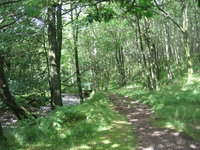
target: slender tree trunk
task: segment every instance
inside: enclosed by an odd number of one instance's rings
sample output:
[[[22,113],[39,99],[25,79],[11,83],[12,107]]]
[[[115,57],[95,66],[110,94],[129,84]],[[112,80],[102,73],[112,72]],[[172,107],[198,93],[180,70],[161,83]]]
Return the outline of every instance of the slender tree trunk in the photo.
[[[60,72],[60,55],[61,51],[62,37],[60,37],[60,35],[62,31],[60,28],[63,28],[58,25],[61,25],[60,21],[62,22],[61,18],[59,18],[60,17],[61,6],[57,8],[52,6],[49,6],[48,11],[48,32],[49,50],[49,73],[50,77],[49,81],[50,85],[51,101],[51,105],[52,109],[55,109],[57,105],[58,106],[62,106],[61,91]],[[56,21],[56,19],[56,13],[58,18],[57,19]],[[57,28],[56,26],[56,22],[57,20]],[[59,44],[58,42],[59,40]]]
[[[56,56],[57,54],[56,61],[58,75],[58,79],[60,84],[61,84],[60,73],[60,62],[61,58],[62,44],[62,3],[60,4],[58,4],[56,13],[57,19],[57,28],[56,32],[57,40],[57,51]],[[60,89],[59,90],[61,94],[61,86],[59,86]]]
[[[83,95],[82,88],[81,77],[79,65],[79,61],[78,50],[78,26],[74,22],[78,20],[78,18],[77,13],[75,8],[75,15],[76,19],[74,20],[73,14],[73,10],[71,14],[71,19],[73,23],[72,22],[73,33],[74,49],[75,64],[76,68],[77,81],[78,91],[81,101],[82,104],[83,102]]]
[[[157,75],[158,73],[158,69],[156,65],[156,59],[155,48],[154,44],[152,45],[151,43],[147,43],[149,51],[150,57],[151,75],[152,85],[153,89],[156,89],[157,87],[157,82],[158,76]]]
[[[192,61],[190,48],[189,44],[188,29],[188,2],[182,2],[183,18],[183,36],[184,46],[186,54],[187,60],[188,76],[188,81],[191,81],[192,79],[193,74]]]
[[[152,85],[150,89],[152,88],[155,89],[157,88],[157,82],[159,74],[159,69],[157,63],[157,58],[156,49],[154,41],[153,42],[150,36],[149,25],[149,23],[147,19],[145,23],[146,28],[145,26],[146,29],[144,30],[146,30],[144,35],[144,39],[147,45],[149,52],[149,71],[151,75],[150,78],[151,76],[151,85]]]
[[[200,12],[200,11],[198,7],[195,9],[196,14],[195,12],[195,29],[196,33],[195,31],[196,35],[195,34],[196,38],[195,49],[198,55],[198,60],[200,64],[200,50],[199,52],[200,46],[200,23],[199,22],[200,18],[200,14],[199,16]]]
[[[0,121],[0,145],[4,143],[6,140],[5,136],[4,135],[2,125]]]
[[[120,69],[121,71],[120,70],[121,74],[120,72],[121,76],[121,86],[125,86],[126,84],[126,79],[125,64],[124,51],[122,46],[118,47],[120,48],[119,51],[120,53],[119,54],[121,61],[120,65]]]
[[[28,116],[23,108],[19,106],[18,105],[15,100],[10,91],[7,80],[5,75],[4,68],[4,60],[3,55],[4,54],[0,53],[0,87],[3,91],[4,95],[0,95],[6,105],[10,107],[13,112],[18,119],[21,120],[25,118],[28,118]]]
[[[187,62],[188,74],[188,82],[192,80],[193,72],[193,68],[191,67],[193,67],[192,63],[191,52],[189,44],[188,29],[188,3],[190,2],[182,0],[180,2],[181,6],[182,4],[183,20],[183,25],[181,26],[177,21],[173,19],[173,17],[163,9],[159,6],[156,0],[154,0],[154,2],[159,10],[167,16],[176,26],[177,28],[178,26],[179,31],[181,31],[182,32],[184,48],[185,50]]]
[[[99,72],[100,74],[99,69],[99,67],[97,55],[98,50],[97,49],[96,44],[97,42],[96,37],[96,33],[95,28],[92,28],[92,30],[91,34],[93,38],[92,47],[93,51],[92,49],[92,54],[90,55],[89,56],[92,63],[93,68],[92,66],[91,70],[93,79],[92,78],[94,85],[94,90],[95,92],[100,90],[100,81],[99,76],[100,78]]]
[[[166,58],[166,62],[167,76],[169,81],[170,79],[170,82],[173,78],[173,73],[172,69],[171,64],[172,63],[170,59],[171,57],[171,52],[172,54],[171,50],[170,41],[170,35],[168,27],[169,28],[167,21],[166,24],[164,26],[165,31],[166,35],[165,40],[165,47],[167,59]]]
[[[144,75],[146,76],[147,80],[147,85],[150,90],[151,88],[150,75],[149,75],[147,67],[146,57],[144,52],[144,48],[142,40],[142,36],[140,24],[138,16],[136,14],[137,23],[136,21],[139,35],[139,41],[140,49],[142,53],[142,60],[144,68]]]
[[[105,75],[103,80],[105,80],[105,89],[103,90],[107,91],[108,89],[110,79],[110,75],[109,68],[110,64],[109,57],[107,57],[105,61],[108,62],[104,64],[105,66],[104,75]],[[107,51],[108,53],[108,50]]]
[[[50,86],[50,69],[49,64],[48,51],[46,45],[45,31],[45,28],[43,31],[43,46],[45,55],[47,68],[48,78],[49,88]]]
[[[121,48],[121,46],[116,45],[116,55],[115,53],[116,57],[117,65],[119,76],[119,82],[120,86],[125,86],[126,82],[126,78],[125,80],[126,77],[125,74],[124,63],[124,59],[123,48]]]

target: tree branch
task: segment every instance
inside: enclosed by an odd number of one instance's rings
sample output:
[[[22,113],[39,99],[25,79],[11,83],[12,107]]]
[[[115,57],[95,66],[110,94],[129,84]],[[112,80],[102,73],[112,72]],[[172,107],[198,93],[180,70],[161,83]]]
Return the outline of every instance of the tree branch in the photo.
[[[21,19],[23,15],[19,16],[18,18],[11,22],[7,24],[0,26],[0,30],[4,30],[3,29],[14,24]]]
[[[156,5],[156,6],[158,9],[159,10],[165,15],[165,17],[169,18],[179,29],[180,31],[184,33],[184,31],[182,27],[181,27],[177,21],[175,21],[171,15],[159,6],[159,4],[155,1],[157,0],[154,0],[154,2]]]

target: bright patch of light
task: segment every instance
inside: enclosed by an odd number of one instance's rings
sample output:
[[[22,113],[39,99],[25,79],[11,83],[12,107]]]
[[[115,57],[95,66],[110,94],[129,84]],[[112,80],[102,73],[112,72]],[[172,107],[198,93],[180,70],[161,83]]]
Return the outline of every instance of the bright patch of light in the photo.
[[[143,150],[154,150],[154,146],[150,146],[146,148],[143,148]]]
[[[114,144],[110,147],[115,148],[116,148],[120,146],[119,144]]]
[[[64,133],[62,133],[58,136],[61,136],[59,137],[63,139],[66,138],[67,135]]]
[[[135,87],[132,85],[128,86],[127,85],[127,89],[133,89]]]
[[[194,149],[198,148],[195,146],[197,145],[192,144],[190,144],[190,147]]]
[[[105,144],[109,144],[112,143],[108,140],[105,140],[101,142]]]
[[[193,94],[198,94],[198,91],[197,90],[193,90]]]
[[[86,145],[80,145],[82,146],[72,148],[69,150],[80,150],[84,149],[87,150],[88,148],[88,150],[92,148]]]
[[[114,121],[114,123],[121,124],[131,124],[131,123],[124,121]]]
[[[111,129],[110,125],[109,127],[100,127],[99,126],[98,131],[103,131],[110,130]]]

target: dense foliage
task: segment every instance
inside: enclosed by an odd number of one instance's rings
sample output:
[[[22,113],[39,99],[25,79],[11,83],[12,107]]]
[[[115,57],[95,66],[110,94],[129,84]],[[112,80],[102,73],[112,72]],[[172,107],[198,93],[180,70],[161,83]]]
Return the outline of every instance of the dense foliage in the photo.
[[[112,136],[116,135],[117,131],[109,129],[113,120],[123,118],[112,112],[110,104],[102,91],[113,91],[131,96],[150,105],[157,116],[156,125],[174,128],[185,132],[199,140],[198,134],[199,120],[199,77],[200,49],[200,17],[199,0],[84,0],[77,1],[69,0],[1,0],[0,5],[0,111],[2,118],[6,114],[13,114],[12,118],[16,118],[20,121],[13,130],[0,119],[0,140],[9,147],[29,148],[32,146],[37,149],[48,148],[53,146],[63,148],[66,144],[68,148],[86,145],[90,147],[99,146],[106,149],[105,145],[92,144],[93,139],[97,140],[111,134],[110,140],[114,140]],[[70,107],[63,106],[62,97],[65,93],[79,95],[81,105]],[[53,111],[48,117],[41,117],[38,112],[39,107],[49,105]],[[108,128],[109,133],[99,132],[100,128]],[[86,99],[91,93],[99,93],[91,99]],[[115,144],[125,150],[127,147],[121,143]],[[39,147],[45,143],[46,147]],[[31,126],[28,130],[25,129]],[[1,124],[3,122],[3,129]]]

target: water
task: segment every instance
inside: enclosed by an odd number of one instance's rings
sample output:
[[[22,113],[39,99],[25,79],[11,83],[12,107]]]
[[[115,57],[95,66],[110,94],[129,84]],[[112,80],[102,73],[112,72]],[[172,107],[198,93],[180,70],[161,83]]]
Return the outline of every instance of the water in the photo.
[[[17,122],[17,119],[13,113],[9,111],[7,111],[1,112],[0,110],[0,120],[1,122],[3,127],[10,125],[11,125]],[[65,106],[72,106],[80,104],[80,97],[76,95],[62,94],[62,99],[64,107]],[[41,108],[33,108],[31,109],[36,115],[41,116],[48,116],[49,112],[53,111],[51,110],[51,106],[49,103],[48,105],[40,107]]]

